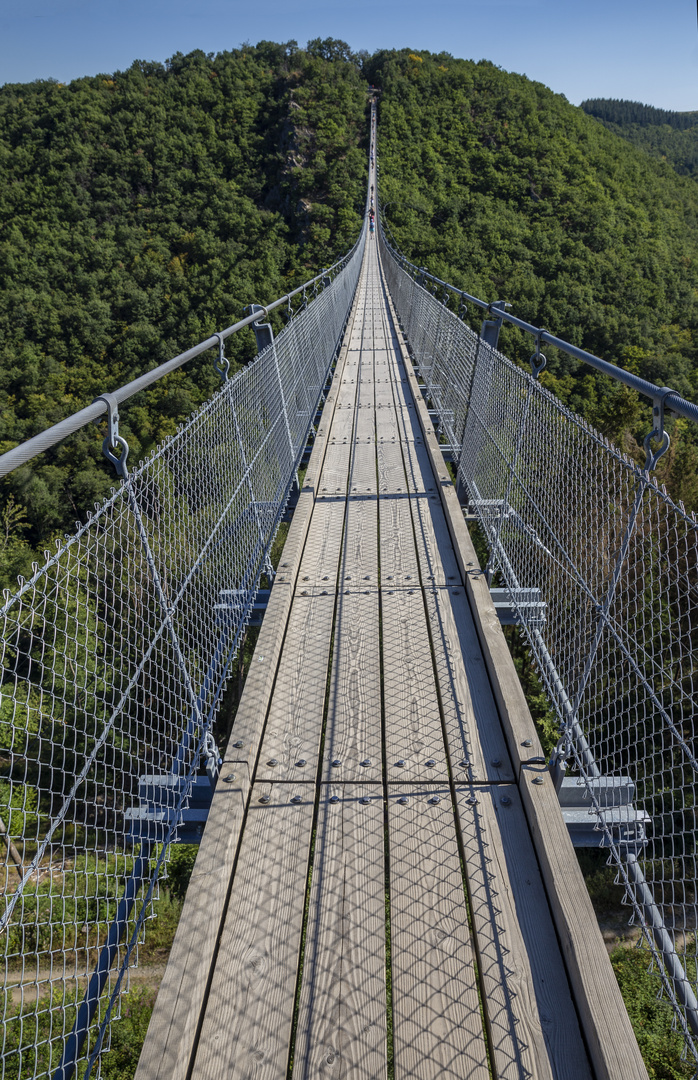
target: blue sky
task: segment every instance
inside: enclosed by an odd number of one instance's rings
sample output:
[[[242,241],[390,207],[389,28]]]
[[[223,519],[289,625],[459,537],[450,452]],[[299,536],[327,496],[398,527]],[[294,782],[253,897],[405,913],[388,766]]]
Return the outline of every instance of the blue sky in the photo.
[[[135,59],[164,60],[175,52],[199,48],[211,53],[247,42],[296,39],[302,46],[310,37],[340,37],[355,49],[410,48],[449,52],[458,57],[488,60],[542,82],[577,104],[586,97],[621,97],[676,110],[698,110],[698,36],[695,0],[438,0],[322,0],[267,0],[259,4],[227,0],[0,0],[0,83],[52,77],[64,82],[80,76],[124,69]]]

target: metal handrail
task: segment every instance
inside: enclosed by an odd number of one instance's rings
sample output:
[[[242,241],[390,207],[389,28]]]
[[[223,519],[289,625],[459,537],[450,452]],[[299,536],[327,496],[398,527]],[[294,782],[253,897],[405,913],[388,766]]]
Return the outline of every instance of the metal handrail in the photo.
[[[248,316],[225,329],[212,335],[200,343],[108,394],[114,404],[120,404],[211,348],[220,344],[234,333],[256,322],[310,287],[326,279],[328,275],[340,269],[352,255],[359,240],[352,249],[334,264],[289,293],[258,309]],[[108,402],[100,397],[87,406],[8,451],[0,456],[0,478],[37,456],[108,412]]]
[[[685,399],[677,392],[667,387],[660,387],[650,381],[643,379],[568,342],[511,314],[507,313],[501,301],[487,302],[439,278],[408,260],[388,239],[384,227],[383,235],[386,245],[407,272],[414,271],[412,276],[431,281],[449,290],[466,302],[474,304],[497,320],[504,321],[532,335],[539,344],[548,344],[636,391],[656,403],[663,402],[663,408],[677,415],[698,423],[698,405]]]

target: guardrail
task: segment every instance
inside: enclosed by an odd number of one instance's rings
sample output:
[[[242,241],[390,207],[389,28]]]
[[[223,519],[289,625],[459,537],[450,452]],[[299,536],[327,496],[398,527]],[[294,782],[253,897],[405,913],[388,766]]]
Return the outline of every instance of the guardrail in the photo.
[[[14,595],[7,594],[1,611],[3,662],[0,715],[0,829],[4,909],[0,917],[5,973],[1,1077],[73,1076],[79,1062],[87,1078],[105,1047],[105,1036],[138,955],[138,945],[165,870],[170,845],[179,832],[192,839],[199,788],[216,782],[219,760],[212,731],[230,667],[250,616],[262,576],[274,577],[268,556],[339,345],[356,287],[366,235],[365,225],[357,244],[343,260],[294,291],[88,407],[0,458],[0,476],[106,412],[109,423],[104,448],[122,482],[74,535],[57,544]],[[223,386],[178,432],[131,472],[127,466],[128,446],[118,430],[118,405],[212,346]],[[249,324],[266,344],[255,361],[230,380],[223,342]],[[259,318],[293,298],[318,292],[275,338]]]
[[[586,807],[598,844],[607,847],[628,901],[656,960],[690,1054],[698,1062],[697,874],[698,790],[697,777],[698,521],[653,481],[650,474],[669,442],[664,423],[666,409],[696,422],[698,407],[667,388],[654,386],[507,313],[502,302],[487,303],[429,274],[396,251],[381,228],[379,236],[387,281],[440,432],[457,467],[458,488],[480,525],[489,547],[488,580],[496,574],[521,625],[560,727],[560,742],[549,764],[564,803],[568,805],[575,777],[579,791],[571,817]],[[545,363],[540,346],[547,342],[647,396],[653,403],[654,426],[645,439],[646,463],[640,468],[536,381]],[[535,343],[530,374],[509,361],[496,347],[502,320],[531,333]],[[478,335],[428,289],[429,283],[481,308],[488,315]]]

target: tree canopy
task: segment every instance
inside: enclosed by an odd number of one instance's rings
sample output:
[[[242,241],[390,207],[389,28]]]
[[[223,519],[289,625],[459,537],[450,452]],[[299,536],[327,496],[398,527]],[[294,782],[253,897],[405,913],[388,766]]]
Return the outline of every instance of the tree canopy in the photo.
[[[633,134],[663,131],[667,138],[698,140],[697,114],[672,114],[635,103],[590,101],[578,109],[540,84],[492,65],[411,49],[353,53],[346,43],[331,38],[306,44],[262,42],[217,54],[177,54],[164,64],[138,60],[127,70],[61,84],[51,80],[0,87],[0,452],[241,317],[246,305],[280,296],[344,253],[358,235],[365,192],[369,83],[381,88],[378,129],[381,195],[388,221],[403,252],[438,275],[488,300],[506,299],[519,316],[694,400],[698,393],[698,185]],[[0,490],[0,577],[10,585],[53,536],[62,534],[108,491],[114,479],[101,457],[101,432],[90,427],[5,479]],[[546,380],[551,389],[629,451],[638,455],[649,415],[633,396],[563,357],[551,355]],[[122,409],[122,425],[135,461],[179,424],[218,385],[207,356],[170,377]],[[676,497],[698,507],[698,435],[688,423],[676,422],[660,474]],[[527,361],[532,344],[523,334],[505,329],[502,342],[515,360]],[[227,352],[235,365],[255,354],[251,332],[231,338]]]
[[[695,400],[698,396],[698,185],[618,136],[544,86],[483,61],[477,63],[407,49],[374,54],[366,74],[382,88],[378,140],[382,200],[391,229],[404,254],[438,276],[486,300],[506,299],[518,316],[604,358]],[[545,382],[566,402],[642,461],[641,439],[649,429],[649,413],[632,394],[567,357],[550,355]],[[671,448],[659,471],[675,496],[698,508],[698,431],[681,420],[673,426]],[[501,336],[504,350],[524,364],[530,355],[532,338],[506,327]]]
[[[671,112],[632,102],[607,99],[595,99],[582,102],[580,107],[590,115],[596,117],[613,133],[619,135],[659,159],[668,162],[678,173],[698,178],[698,112]]]
[[[359,233],[367,172],[366,88],[357,65],[342,42],[312,42],[308,50],[269,41],[218,54],[178,53],[165,64],[137,60],[128,70],[62,84],[52,81],[2,87],[0,95],[0,453],[243,316],[246,304],[270,301],[310,277],[349,248]],[[115,481],[101,462],[101,433],[90,427],[4,481],[5,582],[26,568],[30,554],[20,535],[33,547],[70,528]],[[122,409],[122,425],[136,461],[209,395],[218,383],[208,356],[164,381]],[[248,331],[229,340],[228,356],[238,364],[254,356],[254,336]]]

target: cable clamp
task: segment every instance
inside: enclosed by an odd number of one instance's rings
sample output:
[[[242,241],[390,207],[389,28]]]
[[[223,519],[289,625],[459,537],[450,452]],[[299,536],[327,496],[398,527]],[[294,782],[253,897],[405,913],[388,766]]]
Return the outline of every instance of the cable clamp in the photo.
[[[679,396],[673,389],[666,386],[658,389],[657,395],[653,397],[653,417],[654,427],[644,439],[644,447],[647,456],[644,467],[644,472],[650,472],[654,470],[659,460],[669,448],[670,442],[670,437],[664,428],[666,408],[666,399],[672,394]],[[660,444],[654,451],[651,444],[654,440]]]
[[[546,366],[547,360],[545,356],[541,351],[541,337],[546,331],[542,329],[538,329],[536,336],[536,349],[530,358],[529,362],[531,367],[532,374],[535,379],[538,379],[541,373]]]
[[[224,341],[222,333],[216,332],[212,336],[218,339],[219,347],[218,355],[213,362],[213,367],[223,382],[227,381],[230,367],[230,363],[224,354]]]
[[[126,480],[128,474],[126,464],[129,452],[128,442],[119,434],[119,424],[118,401],[115,394],[106,393],[97,397],[94,401],[103,401],[107,407],[107,433],[102,445],[103,454],[114,466],[118,475]],[[122,450],[120,456],[115,453],[118,449]]]

